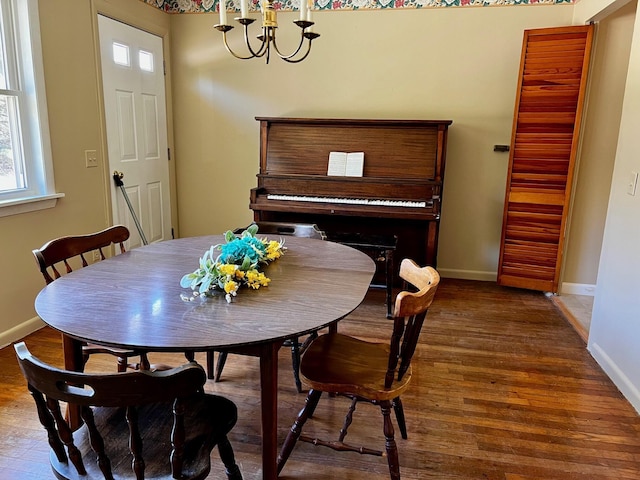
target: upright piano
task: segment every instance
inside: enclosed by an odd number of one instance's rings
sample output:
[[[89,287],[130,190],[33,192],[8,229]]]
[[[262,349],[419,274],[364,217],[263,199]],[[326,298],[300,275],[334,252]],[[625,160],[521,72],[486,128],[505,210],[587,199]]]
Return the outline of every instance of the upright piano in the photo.
[[[315,223],[331,239],[343,234],[384,235],[397,235],[396,258],[412,258],[419,264],[436,266],[448,127],[453,122],[449,120],[394,120],[255,117],[260,123],[260,168],[257,178],[257,187],[250,191],[250,207],[254,213],[254,220],[305,223]],[[327,175],[330,152],[364,152],[364,165],[362,176],[339,176]]]

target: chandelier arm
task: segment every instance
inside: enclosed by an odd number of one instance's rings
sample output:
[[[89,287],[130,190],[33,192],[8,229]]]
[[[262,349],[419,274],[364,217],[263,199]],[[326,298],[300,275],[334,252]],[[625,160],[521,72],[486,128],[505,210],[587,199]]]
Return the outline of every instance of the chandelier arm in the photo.
[[[298,47],[291,54],[287,55],[281,53],[276,43],[276,39],[274,34],[273,43],[274,49],[279,57],[284,60],[288,60],[292,58],[299,53],[303,45],[304,41],[305,38],[303,33],[302,33]],[[310,46],[310,41],[309,44]]]
[[[281,57],[283,60],[289,63],[298,63],[302,61],[309,55],[311,48],[311,39],[309,39],[307,50],[303,56],[297,59],[293,60],[289,57]]]
[[[243,60],[255,58],[256,55],[244,56],[239,55],[234,52],[227,43],[226,32],[223,32],[223,43],[227,51],[233,56],[238,59],[242,59]]]
[[[269,49],[269,36],[267,31],[266,33],[266,27],[262,27],[263,33],[262,38],[262,42],[257,52],[253,50],[249,37],[248,24],[244,24],[244,35],[245,43],[247,47],[252,56],[246,58],[259,58],[265,55]]]

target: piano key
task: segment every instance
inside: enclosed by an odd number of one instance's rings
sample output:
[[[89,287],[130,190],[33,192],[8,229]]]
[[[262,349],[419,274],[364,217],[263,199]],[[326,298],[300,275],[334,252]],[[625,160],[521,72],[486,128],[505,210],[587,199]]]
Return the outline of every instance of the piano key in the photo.
[[[426,208],[428,203],[431,207],[433,202],[417,201],[402,201],[396,200],[374,199],[350,198],[319,197],[294,195],[272,194],[268,194],[267,199],[271,200],[294,201],[320,203],[332,203],[347,204],[368,205],[381,206],[398,207],[421,208]]]

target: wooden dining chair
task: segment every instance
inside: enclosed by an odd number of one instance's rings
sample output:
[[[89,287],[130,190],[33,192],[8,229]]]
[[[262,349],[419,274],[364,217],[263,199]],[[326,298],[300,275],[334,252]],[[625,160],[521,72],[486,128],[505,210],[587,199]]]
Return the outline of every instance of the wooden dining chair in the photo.
[[[291,236],[324,240],[327,239],[326,233],[319,229],[317,225],[313,224],[278,222],[254,222],[258,227],[258,235],[272,235]],[[299,374],[300,357],[306,348],[318,335],[317,332],[312,332],[302,343],[299,337],[295,337],[285,340],[283,346],[291,348],[292,361],[292,365],[296,387],[298,392],[302,392],[302,385]],[[213,351],[207,352],[207,369],[209,378],[213,378],[217,383],[220,379],[228,354],[220,351],[214,375],[214,362]],[[234,234],[240,234],[249,227],[234,229]]]
[[[420,267],[411,260],[405,258],[400,265],[400,276],[405,282],[405,288],[396,297],[393,318],[393,329],[388,343],[374,343],[337,333],[322,335],[312,342],[301,359],[300,371],[302,379],[310,388],[305,404],[287,435],[278,459],[278,473],[283,468],[298,440],[310,442],[316,445],[326,446],[338,451],[348,451],[382,456],[386,453],[391,480],[400,480],[400,474],[398,453],[390,411],[393,406],[402,438],[408,438],[402,403],[400,397],[407,388],[411,379],[411,360],[416,348],[420,332],[428,310],[433,300],[440,278],[438,272],[431,267]],[[323,392],[345,396],[351,399],[351,404],[337,439],[329,441],[302,435],[302,429],[308,419],[312,417]],[[348,428],[352,422],[356,404],[361,400],[380,406],[383,419],[382,423],[386,452],[345,443]]]
[[[242,476],[235,460],[232,447],[227,437],[237,420],[236,405],[226,398],[204,393],[205,373],[201,366],[194,363],[163,371],[133,371],[105,374],[90,374],[61,370],[48,365],[32,356],[25,344],[21,342],[14,345],[18,361],[30,392],[35,401],[39,418],[47,433],[50,450],[50,463],[57,479],[77,480],[114,479],[194,480],[206,478],[211,468],[211,452],[217,446],[220,457],[225,466],[227,477],[232,480],[241,480]],[[72,433],[61,411],[60,401],[80,405],[84,426]]]
[[[94,259],[105,260],[105,251],[113,245],[117,245],[121,253],[126,252],[124,242],[128,240],[130,233],[128,229],[121,225],[115,225],[99,232],[85,235],[67,236],[57,238],[46,243],[41,247],[32,251],[47,285],[65,274],[72,272],[73,267],[86,267],[91,259],[90,255],[95,255]],[[117,357],[118,365],[118,371],[125,371],[127,367],[147,369],[151,368],[146,353],[133,350],[106,347],[87,343],[83,347],[83,361],[86,362],[91,354],[104,353]],[[131,365],[129,359],[140,356],[140,362]]]

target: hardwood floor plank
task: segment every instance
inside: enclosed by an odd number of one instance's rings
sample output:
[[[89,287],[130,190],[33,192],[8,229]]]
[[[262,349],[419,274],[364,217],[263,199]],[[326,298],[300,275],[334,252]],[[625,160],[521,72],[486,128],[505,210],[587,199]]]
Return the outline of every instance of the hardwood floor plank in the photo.
[[[550,299],[538,292],[500,287],[493,283],[443,279],[431,308],[414,358],[412,384],[403,399],[409,436],[408,440],[397,439],[403,480],[586,480],[640,479],[640,418],[589,354],[583,342]],[[53,478],[49,466],[46,439],[10,346],[0,350],[0,480]],[[220,383],[207,382],[205,389],[228,397],[237,404],[240,418],[230,437],[245,480],[261,479],[258,363],[255,358],[230,355]],[[388,480],[387,459],[339,452],[303,443],[297,445],[280,477],[284,480],[305,479]],[[387,338],[391,324],[385,317],[384,290],[372,290],[363,304],[339,325],[339,331],[372,340]],[[279,439],[281,443],[306,397],[296,392],[291,371],[290,351],[282,349],[279,355]],[[358,405],[347,439],[375,448],[384,448],[380,410],[369,405]],[[326,433],[337,436],[348,404],[347,399],[323,397],[314,416],[305,427],[305,434]],[[58,367],[62,364],[60,335],[46,327],[25,339],[33,354]],[[115,371],[115,362],[110,356],[92,357],[87,369],[91,371]],[[153,354],[150,361],[176,365],[184,362],[183,355]],[[215,451],[210,479],[224,478],[222,467]],[[195,358],[203,365],[206,357],[199,353]]]

